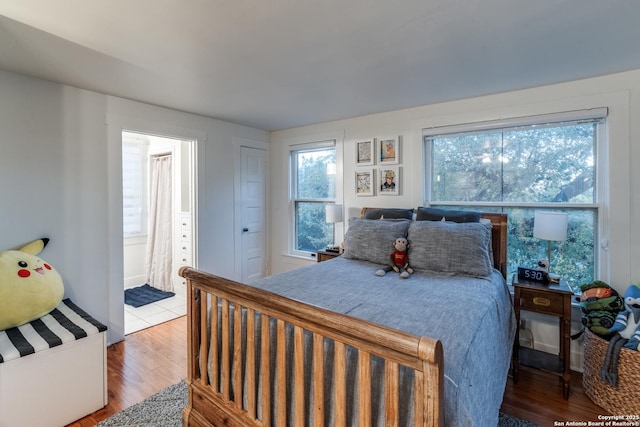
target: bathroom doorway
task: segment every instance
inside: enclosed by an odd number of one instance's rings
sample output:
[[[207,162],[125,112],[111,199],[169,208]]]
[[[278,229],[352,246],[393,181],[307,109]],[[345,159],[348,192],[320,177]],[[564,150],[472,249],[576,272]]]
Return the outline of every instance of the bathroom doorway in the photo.
[[[123,130],[122,134],[123,190],[123,255],[124,267],[123,290],[125,294],[125,335],[182,316],[186,314],[186,283],[177,273],[182,265],[194,266],[195,240],[194,214],[195,210],[195,141]]]

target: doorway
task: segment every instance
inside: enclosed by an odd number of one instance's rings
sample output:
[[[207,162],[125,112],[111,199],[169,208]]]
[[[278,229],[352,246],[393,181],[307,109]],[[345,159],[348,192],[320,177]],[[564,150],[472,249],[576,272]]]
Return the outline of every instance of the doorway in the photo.
[[[133,289],[161,294],[162,299],[136,307],[125,302],[125,335],[186,315],[186,283],[177,273],[182,265],[194,266],[194,259],[195,165],[194,153],[195,141],[123,130],[122,134],[123,208],[123,258],[124,270],[123,287],[129,294]]]

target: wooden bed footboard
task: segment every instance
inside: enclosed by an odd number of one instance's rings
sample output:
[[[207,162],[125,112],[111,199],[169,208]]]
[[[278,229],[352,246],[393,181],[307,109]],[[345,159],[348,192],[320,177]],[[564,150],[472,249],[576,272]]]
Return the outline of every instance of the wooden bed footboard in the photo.
[[[371,359],[382,360],[384,365],[384,426],[399,425],[399,371],[411,370],[413,379],[414,411],[415,426],[444,426],[443,351],[440,341],[416,336],[313,306],[183,266],[179,274],[187,279],[188,299],[188,403],[183,413],[184,425],[193,426],[231,425],[236,426],[306,425],[311,418],[314,426],[324,426],[329,416],[325,403],[329,397],[335,409],[332,414],[336,426],[347,425],[345,408],[349,399],[356,399],[359,425],[370,425],[372,399]],[[345,381],[345,349],[357,352],[356,388],[357,396],[347,396]],[[333,396],[324,396],[324,386],[330,375],[333,382]],[[325,346],[330,341],[333,347],[333,360],[325,360]],[[312,371],[312,379],[305,385],[305,369]],[[310,346],[305,357],[305,339],[311,335]],[[292,347],[292,356],[286,355],[287,346]],[[287,345],[287,336],[292,337]]]

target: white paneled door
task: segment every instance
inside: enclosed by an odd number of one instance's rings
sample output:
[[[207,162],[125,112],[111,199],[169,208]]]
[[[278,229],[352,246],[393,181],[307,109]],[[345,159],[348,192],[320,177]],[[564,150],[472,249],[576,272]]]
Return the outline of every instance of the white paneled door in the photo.
[[[242,228],[241,238],[242,254],[241,267],[243,283],[249,283],[264,276],[266,271],[265,244],[266,237],[265,233],[266,211],[266,182],[267,176],[266,151],[261,149],[246,147],[241,147],[241,220],[240,224]]]

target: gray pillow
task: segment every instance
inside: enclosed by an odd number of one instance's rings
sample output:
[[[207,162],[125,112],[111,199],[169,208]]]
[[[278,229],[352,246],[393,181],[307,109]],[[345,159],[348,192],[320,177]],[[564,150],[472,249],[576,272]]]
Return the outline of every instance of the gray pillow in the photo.
[[[406,219],[410,220],[413,218],[413,214],[414,210],[412,209],[383,208],[381,209],[367,210],[365,214],[365,219]]]
[[[488,249],[491,239],[491,225],[482,223],[458,223],[438,221],[411,222],[408,233],[409,247],[408,251],[410,265],[415,269],[447,274],[480,277],[485,277],[491,274],[493,268]]]
[[[344,239],[345,250],[343,256],[346,258],[363,260],[378,264],[390,264],[390,258],[394,249],[393,245],[396,239],[402,237],[406,237],[410,222],[407,220],[391,220],[385,221],[355,218],[351,218],[349,222],[349,227]]]
[[[416,221],[441,221],[443,217],[447,221],[460,223],[473,222],[479,222],[481,216],[479,212],[455,210],[436,208],[422,207],[418,207],[416,217]]]

